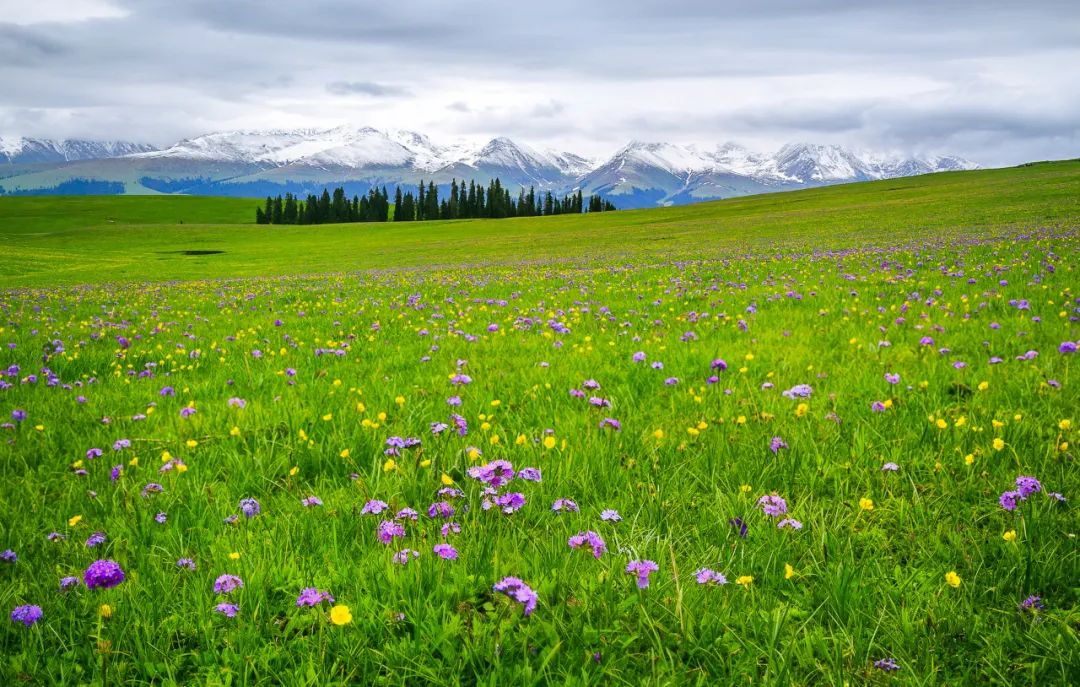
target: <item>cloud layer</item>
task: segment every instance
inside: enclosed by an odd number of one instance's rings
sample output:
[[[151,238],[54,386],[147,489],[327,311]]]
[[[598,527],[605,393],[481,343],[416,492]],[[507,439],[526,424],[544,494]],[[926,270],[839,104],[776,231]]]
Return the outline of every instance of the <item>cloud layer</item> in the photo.
[[[710,144],[731,139],[764,149],[797,139],[910,153],[954,152],[991,165],[1080,155],[1080,8],[1076,2],[965,2],[917,0],[884,4],[805,0],[755,3],[640,0],[577,2],[549,0],[525,11],[495,2],[425,0],[365,7],[345,0],[230,0],[72,0],[29,8],[23,2],[0,0],[0,134],[138,139],[162,145],[218,129],[353,125],[416,129],[442,140],[504,136],[605,156],[631,138]]]

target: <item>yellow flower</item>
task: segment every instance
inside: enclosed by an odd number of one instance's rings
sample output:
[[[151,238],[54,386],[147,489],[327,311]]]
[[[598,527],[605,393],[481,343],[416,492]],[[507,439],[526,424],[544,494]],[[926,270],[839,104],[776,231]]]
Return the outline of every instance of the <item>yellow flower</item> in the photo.
[[[785,564],[785,571],[784,575],[785,579],[791,579],[795,574],[793,567],[789,564]]]
[[[400,395],[395,398],[395,403],[400,406],[402,406],[405,404],[406,400],[404,397]]]
[[[978,390],[981,391],[985,391],[989,386],[988,382],[984,381],[978,385]]]
[[[736,578],[736,584],[748,587],[753,583],[753,576],[744,575]]]
[[[231,552],[228,557],[232,560],[239,560],[241,556],[242,555],[238,552]]]
[[[859,505],[860,509],[868,511],[872,511],[874,508],[874,504],[873,500],[869,498],[864,497],[859,500]]]
[[[1005,541],[1010,543],[1015,542],[1017,538],[1017,534],[1015,530],[1010,530],[1003,533],[1002,537]]]
[[[450,476],[445,473],[441,474],[441,481],[444,486],[449,486],[454,484],[454,480]]]
[[[81,515],[75,515],[70,518],[68,522],[69,527],[74,527],[82,520],[83,516]]]
[[[294,466],[290,469],[289,474],[290,476],[294,476],[298,474],[299,470],[298,466]]]
[[[797,417],[801,417],[805,416],[808,411],[809,407],[806,403],[800,403],[797,407],[795,413]]]
[[[950,571],[945,574],[945,580],[948,585],[954,588],[958,588],[961,583],[961,579],[959,575],[954,571]]]
[[[381,422],[385,422],[387,418],[387,414],[384,412],[379,412],[377,416],[378,420]]]
[[[964,459],[966,465],[972,465],[974,461],[975,458],[973,454],[967,454]]]
[[[99,609],[100,616],[105,619],[111,618],[113,611],[109,604],[102,604]]]
[[[350,456],[350,449],[347,448],[342,450],[338,455],[342,458],[349,458]]]
[[[324,415],[323,414],[322,419],[324,421],[330,421],[334,418],[333,417],[332,413],[328,413]]]
[[[1063,431],[1067,431],[1071,429],[1072,424],[1070,419],[1062,419],[1058,424],[1059,429]]]
[[[233,426],[230,431],[230,435],[236,437],[234,436],[239,436],[241,432],[238,426]]]
[[[352,615],[349,607],[341,604],[333,606],[330,612],[330,620],[336,625],[340,626],[348,624],[352,621]]]
[[[939,418],[936,422],[936,426],[940,429],[945,429],[947,426],[947,422],[943,419]]]
[[[498,445],[500,441],[500,437],[497,435],[492,435],[489,440],[490,445]]]
[[[543,444],[546,449],[553,449],[556,445],[556,439],[552,436],[548,436],[544,438]]]
[[[525,444],[527,440],[525,435],[523,434],[519,434],[515,440],[515,444],[520,446]]]
[[[190,449],[194,449],[198,444],[197,440],[191,439],[190,439],[185,442],[186,447]]]
[[[1000,438],[995,438],[992,443],[993,449],[999,451],[1003,449],[1006,443]]]
[[[736,424],[742,425],[746,424],[747,419],[744,415],[740,415],[736,420]]]
[[[386,461],[383,466],[384,472],[388,472],[392,471],[396,469],[397,465],[395,460],[391,458]]]
[[[161,455],[161,462],[163,463],[167,463],[170,459],[171,461],[172,457],[170,453],[166,449]]]
[[[138,466],[138,457],[136,456],[129,461],[129,466],[135,467]]]

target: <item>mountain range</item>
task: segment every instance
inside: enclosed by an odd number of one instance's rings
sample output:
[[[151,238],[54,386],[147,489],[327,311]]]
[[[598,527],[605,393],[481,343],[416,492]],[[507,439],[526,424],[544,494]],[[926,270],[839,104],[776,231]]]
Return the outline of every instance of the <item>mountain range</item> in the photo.
[[[323,187],[344,186],[348,194],[364,193],[372,186],[411,186],[424,179],[446,187],[454,178],[486,183],[497,176],[507,188],[530,187],[561,194],[577,190],[603,195],[621,208],[649,207],[832,184],[977,168],[976,164],[955,156],[908,157],[850,150],[839,146],[802,143],[789,144],[772,153],[754,152],[732,142],[711,148],[655,142],[632,141],[607,160],[595,160],[570,152],[534,148],[501,136],[481,146],[437,143],[417,132],[341,126],[336,128],[221,132],[186,139],[164,149],[131,142],[0,138],[0,194],[83,193],[177,193],[256,197],[291,192],[303,195],[322,192]]]

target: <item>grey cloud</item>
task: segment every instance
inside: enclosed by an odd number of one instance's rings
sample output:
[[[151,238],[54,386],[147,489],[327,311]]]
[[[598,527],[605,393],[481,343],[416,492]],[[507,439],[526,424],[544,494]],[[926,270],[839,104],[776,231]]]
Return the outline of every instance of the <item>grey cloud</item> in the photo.
[[[409,95],[409,91],[402,87],[364,81],[336,81],[327,84],[327,91],[335,95],[351,95],[358,94],[379,97],[388,97]]]

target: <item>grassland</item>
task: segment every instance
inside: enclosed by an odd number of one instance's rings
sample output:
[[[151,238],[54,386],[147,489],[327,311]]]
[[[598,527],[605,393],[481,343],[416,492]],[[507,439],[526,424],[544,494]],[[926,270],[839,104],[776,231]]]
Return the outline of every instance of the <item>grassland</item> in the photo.
[[[682,259],[744,252],[893,244],[905,238],[983,236],[1024,228],[1073,226],[1080,215],[1080,162],[1070,161],[1007,169],[943,174],[733,199],[690,206],[579,216],[473,221],[274,227],[253,225],[255,200],[169,196],[81,198],[0,198],[0,286],[79,284],[108,280],[127,281],[287,275],[374,269],[604,259],[635,261]],[[223,251],[216,255],[190,256],[183,251]]]
[[[754,684],[1077,685],[1080,612],[1076,447],[1080,441],[1080,235],[1080,163],[1056,163],[1019,169],[941,175],[660,210],[567,218],[287,229],[194,223],[245,218],[253,203],[199,198],[0,199],[4,241],[0,331],[0,612],[0,684],[323,685]],[[98,561],[113,561],[125,576],[102,578]],[[223,250],[217,256],[181,257],[176,250]]]

